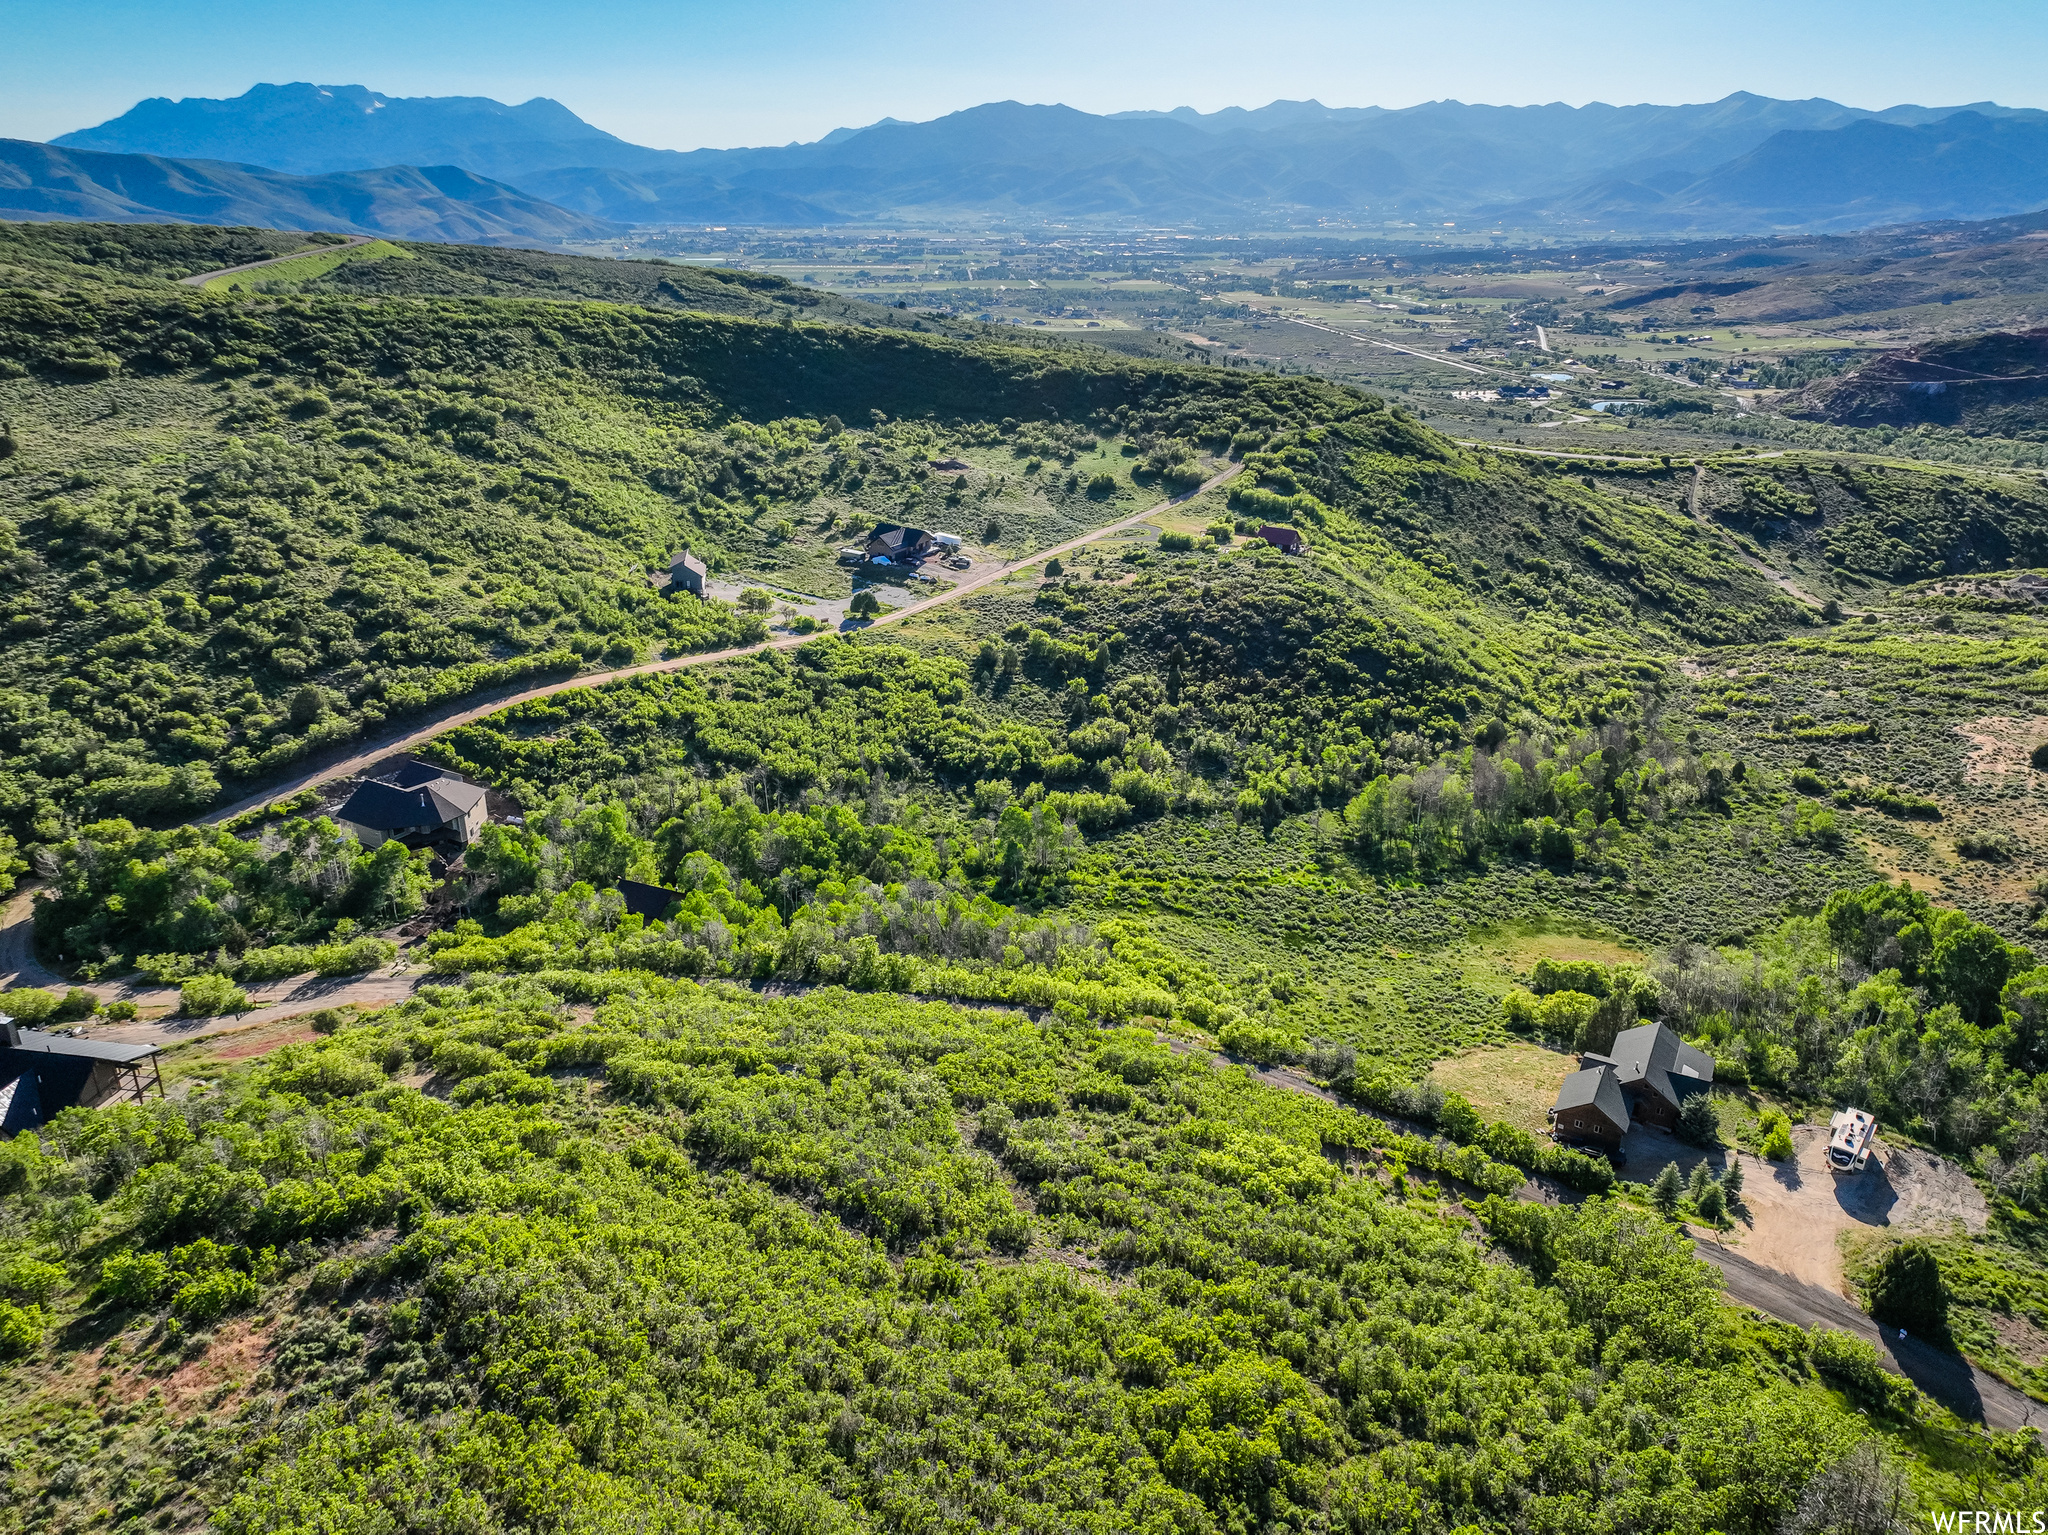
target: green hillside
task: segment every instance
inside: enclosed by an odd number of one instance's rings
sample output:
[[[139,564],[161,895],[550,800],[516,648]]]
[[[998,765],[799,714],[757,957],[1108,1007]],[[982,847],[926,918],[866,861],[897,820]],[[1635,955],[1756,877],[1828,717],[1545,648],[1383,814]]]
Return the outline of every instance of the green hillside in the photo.
[[[14,1509],[40,1530],[82,1498],[124,1524],[254,1531],[464,1529],[1427,1529],[1535,1517],[1667,1529],[1771,1530],[1786,1498],[1865,1433],[1855,1351],[1725,1317],[1685,1245],[1609,1202],[1547,1213],[1490,1199],[1479,1217],[1527,1265],[1490,1259],[1429,1141],[1175,1054],[1141,1034],[828,991],[795,1002],[682,983],[611,1002],[574,1028],[550,990],[511,984],[438,993],[316,1047],[293,1046],[195,1097],[192,1111],[117,1109],[42,1152],[11,1148],[9,1206],[34,1215],[70,1180],[115,1210],[69,1261],[107,1276],[70,1329],[100,1352],[100,1375],[51,1388],[13,1466],[14,1486],[63,1490]],[[270,1361],[255,1381],[195,1399],[168,1366],[228,1339]],[[1872,1395],[1886,1444],[1944,1454],[1942,1428]],[[1455,1161],[1461,1178],[1487,1183],[1500,1168],[1479,1152]],[[405,1083],[417,1071],[453,1088],[433,1097]]]
[[[51,887],[33,917],[41,962],[133,998],[8,992],[17,1018],[160,1030],[170,1092],[0,1142],[0,1507],[12,1528],[261,1532],[847,1530],[1814,1531],[1844,1502],[2033,1507],[2039,1448],[1884,1370],[1867,1343],[1730,1309],[1674,1220],[1741,1240],[1756,1212],[1726,1180],[1655,1193],[1662,1145],[1621,1167],[1530,1134],[1552,1096],[1482,1112],[1428,1075],[1448,1059],[1552,1063],[1656,1018],[1710,1055],[1722,1140],[1768,1150],[1776,1111],[1810,1121],[1853,1099],[1980,1194],[1986,1218],[1939,1238],[1950,1344],[2040,1400],[2048,970],[2037,966],[2048,876],[2047,634],[2025,569],[2041,558],[2041,492],[2008,476],[1809,456],[1583,462],[1463,449],[1380,399],[1324,382],[1013,340],[739,274],[424,245],[251,293],[176,287],[188,264],[260,250],[236,230],[16,241],[1,306],[0,850]],[[512,799],[441,888],[424,852],[357,846],[316,790],[218,827],[193,818],[380,737],[538,682],[763,641],[780,647],[510,703],[422,748]],[[850,594],[837,548],[879,520],[960,530],[988,584],[881,627],[805,636],[788,615]],[[314,986],[225,1034],[187,1026],[252,1007],[246,988],[318,969]],[[665,597],[656,585],[681,544],[709,558],[713,599]],[[347,990],[404,944],[410,1002]],[[628,912],[628,881],[672,892],[660,917]]]

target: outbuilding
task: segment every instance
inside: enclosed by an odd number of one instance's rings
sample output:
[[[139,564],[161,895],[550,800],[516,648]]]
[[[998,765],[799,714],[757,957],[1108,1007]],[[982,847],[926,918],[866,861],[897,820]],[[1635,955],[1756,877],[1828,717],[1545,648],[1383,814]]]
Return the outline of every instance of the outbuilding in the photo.
[[[670,561],[670,581],[667,591],[671,594],[683,590],[702,599],[707,593],[708,567],[686,548],[672,555]]]
[[[1297,555],[1305,552],[1307,546],[1299,531],[1293,527],[1281,525],[1267,525],[1259,528],[1256,536],[1282,552]]]

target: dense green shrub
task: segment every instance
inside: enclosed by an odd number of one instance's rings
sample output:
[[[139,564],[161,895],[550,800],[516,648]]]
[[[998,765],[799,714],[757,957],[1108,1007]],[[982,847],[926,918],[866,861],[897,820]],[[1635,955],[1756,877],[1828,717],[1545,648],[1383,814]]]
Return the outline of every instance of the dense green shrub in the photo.
[[[23,1255],[17,1255],[0,1264],[0,1295],[15,1301],[40,1306],[47,1302],[64,1281],[65,1271],[61,1266],[36,1260]]]
[[[44,1312],[35,1305],[22,1306],[0,1299],[0,1357],[15,1358],[33,1352],[41,1341],[46,1322]]]
[[[1720,1143],[1719,1119],[1710,1092],[1694,1092],[1687,1097],[1680,1110],[1676,1132],[1683,1139],[1695,1145],[1711,1147]]]
[[[15,1019],[21,1026],[35,1028],[50,1020],[58,1007],[59,998],[51,992],[36,987],[16,987],[0,993],[0,1011]]]
[[[1934,1248],[1923,1240],[1911,1239],[1894,1244],[1886,1249],[1860,1284],[1869,1314],[1883,1323],[1938,1338],[1947,1334],[1948,1298]]]
[[[150,1304],[161,1293],[170,1276],[169,1266],[163,1257],[155,1253],[130,1249],[114,1253],[102,1261],[100,1273],[100,1291],[111,1301],[119,1305],[140,1306]]]
[[[246,1274],[230,1270],[218,1270],[189,1278],[175,1289],[171,1303],[172,1314],[187,1325],[202,1326],[218,1320],[232,1311],[243,1309],[255,1301],[259,1290],[255,1281]]]
[[[181,987],[181,1011],[190,1017],[206,1017],[226,1013],[240,1013],[247,1010],[249,1002],[248,996],[227,977],[216,975],[202,975],[186,980]]]

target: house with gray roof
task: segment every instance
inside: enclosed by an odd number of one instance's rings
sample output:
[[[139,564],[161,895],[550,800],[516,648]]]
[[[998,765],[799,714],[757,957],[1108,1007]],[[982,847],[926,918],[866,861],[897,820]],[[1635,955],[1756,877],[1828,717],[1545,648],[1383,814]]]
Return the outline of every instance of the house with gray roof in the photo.
[[[1603,1064],[1585,1067],[1566,1078],[1548,1118],[1559,1139],[1568,1142],[1593,1142],[1611,1151],[1619,1148],[1632,1120],[1624,1095],[1611,1067]]]
[[[143,1101],[150,1089],[163,1096],[157,1045],[87,1039],[64,1034],[20,1028],[9,1016],[0,1015],[0,1136],[10,1136],[43,1123],[67,1107],[96,1108],[118,1103]]]
[[[385,778],[360,784],[335,814],[336,821],[354,834],[366,849],[395,838],[417,847],[447,837],[464,846],[474,842],[486,821],[486,790],[432,764],[411,762]]]
[[[1714,1071],[1713,1057],[1685,1043],[1665,1025],[1652,1023],[1620,1032],[1606,1054],[1583,1054],[1581,1062],[1611,1069],[1634,1118],[1668,1129],[1676,1127],[1681,1109],[1688,1097],[1711,1090]]]

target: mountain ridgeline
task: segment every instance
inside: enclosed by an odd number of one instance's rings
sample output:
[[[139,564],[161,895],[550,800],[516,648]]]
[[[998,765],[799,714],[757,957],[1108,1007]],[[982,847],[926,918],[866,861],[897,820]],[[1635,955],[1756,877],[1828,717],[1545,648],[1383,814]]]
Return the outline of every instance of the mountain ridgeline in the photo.
[[[117,119],[55,140],[70,149],[245,161],[308,176],[400,163],[457,165],[594,219],[820,226],[857,220],[1008,215],[1240,225],[1262,219],[1343,215],[1371,225],[1421,217],[1652,232],[1851,228],[1928,218],[1984,218],[2029,211],[2048,201],[2048,114],[1981,103],[1968,108],[1865,111],[1822,100],[1783,101],[1741,93],[1701,106],[1492,107],[1444,101],[1394,111],[1281,101],[1255,111],[1088,114],[1062,106],[991,103],[921,124],[889,121],[786,147],[675,152],[626,144],[543,98],[514,107],[478,98],[391,98],[354,86],[262,85],[235,99],[148,100]]]
[[[390,165],[314,175],[292,175],[254,165],[66,149],[18,140],[0,140],[0,219],[191,223],[504,244],[553,244],[616,232],[606,220],[564,210],[533,196],[445,162],[430,166]]]

